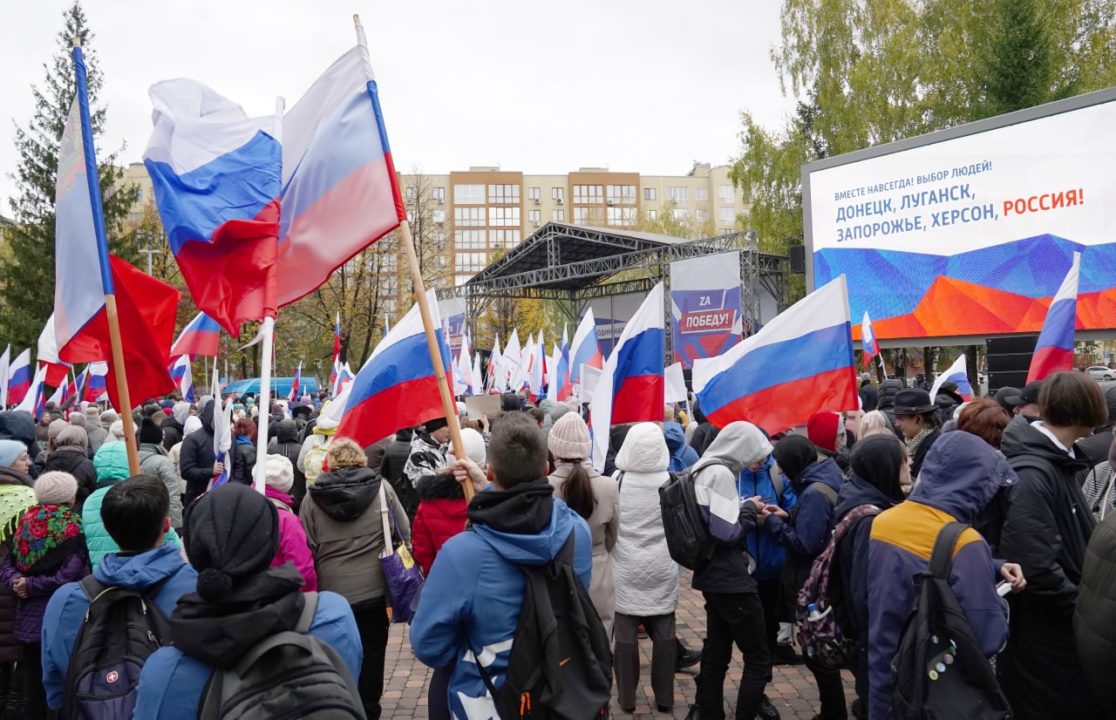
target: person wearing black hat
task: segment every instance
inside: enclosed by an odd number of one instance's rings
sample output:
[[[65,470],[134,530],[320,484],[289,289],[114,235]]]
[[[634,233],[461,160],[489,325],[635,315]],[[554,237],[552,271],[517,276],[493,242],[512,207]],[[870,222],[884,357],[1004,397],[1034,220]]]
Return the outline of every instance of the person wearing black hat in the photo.
[[[932,402],[927,391],[922,389],[913,388],[899,391],[895,397],[895,404],[893,410],[895,426],[902,435],[908,449],[908,453],[911,458],[911,477],[916,481],[924,459],[933,444],[937,440],[941,433],[937,406]]]
[[[1039,403],[1039,396],[1044,383],[1041,379],[1029,383],[1020,391],[1020,404],[1014,409],[1014,414],[1018,415],[1022,415],[1031,421],[1041,418],[1041,411]]]
[[[1113,429],[1116,422],[1116,385],[1112,385],[1103,391],[1108,414],[1108,420],[1106,424],[1098,427],[1091,436],[1078,441],[1077,448],[1081,450],[1093,466],[1106,461],[1108,457],[1108,453],[1113,441]]]
[[[259,642],[280,632],[295,630],[305,603],[301,576],[291,564],[268,569],[279,543],[279,521],[275,505],[250,487],[228,483],[204,495],[186,509],[187,551],[192,566],[199,572],[195,592],[182,596],[170,619],[172,645],[162,647],[148,658],[140,674],[135,716],[155,720],[183,720],[196,718],[207,684],[215,669],[230,670]],[[339,654],[352,677],[359,673],[362,651],[355,621],[346,599],[336,593],[325,591],[317,593],[317,605],[308,633],[328,643]]]
[[[412,440],[411,451],[404,469],[404,474],[410,481],[413,487],[417,488],[422,478],[439,473],[438,471],[448,466],[447,454],[450,435],[447,418],[441,417],[426,421],[421,431],[416,431]]]
[[[1009,386],[1005,386],[998,389],[994,395],[995,400],[1008,414],[1013,416],[1016,412],[1016,408],[1022,404],[1021,393],[1021,389]]]

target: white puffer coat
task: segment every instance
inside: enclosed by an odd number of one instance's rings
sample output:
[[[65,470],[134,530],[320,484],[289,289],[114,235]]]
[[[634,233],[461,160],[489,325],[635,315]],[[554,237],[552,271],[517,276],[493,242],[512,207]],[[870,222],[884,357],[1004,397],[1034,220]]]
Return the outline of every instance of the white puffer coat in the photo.
[[[620,489],[620,520],[618,538],[612,553],[617,612],[635,616],[652,616],[672,613],[676,610],[679,581],[679,568],[669,555],[661,518],[658,489],[668,478],[669,453],[662,430],[654,423],[642,423],[631,428],[616,458],[617,478],[623,473]]]

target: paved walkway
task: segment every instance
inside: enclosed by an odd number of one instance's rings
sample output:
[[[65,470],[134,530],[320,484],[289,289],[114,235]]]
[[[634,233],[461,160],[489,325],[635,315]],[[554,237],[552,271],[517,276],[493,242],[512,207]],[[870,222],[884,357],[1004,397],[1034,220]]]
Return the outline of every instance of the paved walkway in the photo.
[[[404,625],[392,625],[385,663],[385,691],[383,701],[383,718],[427,718],[426,686],[430,671],[413,657]],[[767,694],[785,720],[793,719],[810,720],[818,711],[818,697],[812,676],[802,665],[775,667],[772,683],[768,685]],[[676,694],[673,715],[656,713],[649,675],[651,644],[649,640],[640,640],[642,662],[641,689],[637,691],[637,704],[634,715],[623,713],[614,699],[612,707],[612,717],[646,719],[684,718],[694,698],[693,671],[676,674]],[[690,590],[688,572],[681,587],[677,617],[677,633],[689,647],[699,648],[704,634],[704,609],[700,594]],[[726,683],[725,696],[730,705],[728,714],[730,718],[742,667],[739,651],[735,651]],[[851,675],[846,671],[844,675],[847,700],[850,704],[854,697]]]

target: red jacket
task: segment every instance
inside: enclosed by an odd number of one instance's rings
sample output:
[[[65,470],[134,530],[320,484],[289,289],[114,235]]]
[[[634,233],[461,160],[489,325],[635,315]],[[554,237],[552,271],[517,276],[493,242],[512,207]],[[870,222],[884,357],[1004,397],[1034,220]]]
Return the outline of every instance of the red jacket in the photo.
[[[430,475],[421,479],[417,491],[420,501],[412,527],[413,556],[425,575],[429,574],[437,553],[449,538],[464,530],[467,517],[467,505],[461,486],[452,476]]]

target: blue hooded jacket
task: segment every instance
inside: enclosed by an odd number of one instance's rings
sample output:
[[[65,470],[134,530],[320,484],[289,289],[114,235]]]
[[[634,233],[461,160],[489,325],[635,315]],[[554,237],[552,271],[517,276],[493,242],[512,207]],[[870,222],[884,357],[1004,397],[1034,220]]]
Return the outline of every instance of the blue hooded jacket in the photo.
[[[828,485],[836,494],[842,489],[843,477],[835,461],[831,458],[810,464],[792,484],[798,497],[792,523],[775,516],[768,517],[763,526],[773,539],[790,552],[796,562],[811,563],[825,548],[835,524],[834,504],[813,485],[820,484]]]
[[[553,559],[565,544],[571,532],[575,532],[574,569],[585,588],[589,588],[592,563],[592,540],[587,523],[562,501],[555,498],[549,525],[539,534],[520,534],[497,531],[483,524],[474,524],[471,532],[462,532],[448,540],[439,552],[424,587],[409,634],[413,652],[420,661],[432,668],[452,667],[448,690],[451,714],[458,718],[495,717],[495,711],[475,662],[482,662],[497,687],[502,684],[524,594],[525,578],[516,565],[542,565]]]
[[[927,569],[936,537],[944,525],[955,520],[971,525],[1000,488],[1017,482],[1017,476],[1000,453],[974,435],[960,431],[943,433],[927,454],[917,484],[909,500],[879,514],[872,523],[869,547],[868,585],[869,635],[869,715],[872,720],[887,720],[891,714],[892,676],[891,667],[903,628],[915,600],[914,577]],[[971,527],[962,533],[955,547],[949,582],[976,638],[988,658],[1001,649],[1008,638],[1007,602],[996,594],[997,569],[986,541]]]
[[[193,568],[185,563],[176,546],[165,544],[152,550],[127,557],[109,553],[93,570],[94,577],[104,585],[118,586],[141,591],[159,582],[165,582],[153,599],[168,619],[180,596],[195,591],[197,575]],[[91,602],[78,583],[72,582],[59,588],[51,598],[47,606],[43,622],[42,645],[43,678],[49,707],[57,711],[62,707],[68,670],[74,643]]]
[[[672,472],[682,472],[696,463],[699,459],[698,452],[685,443],[684,429],[678,422],[667,422],[662,425],[667,447],[670,453],[670,459],[667,471]]]
[[[797,497],[789,480],[782,476],[782,492],[780,496],[772,479],[772,470],[775,465],[774,459],[770,454],[759,470],[753,473],[745,466],[737,479],[738,491],[741,498],[761,496],[766,503],[779,506],[789,513],[795,507]],[[748,553],[756,562],[754,575],[757,580],[772,580],[780,577],[785,558],[785,550],[771,535],[764,531],[760,525],[747,535]]]

